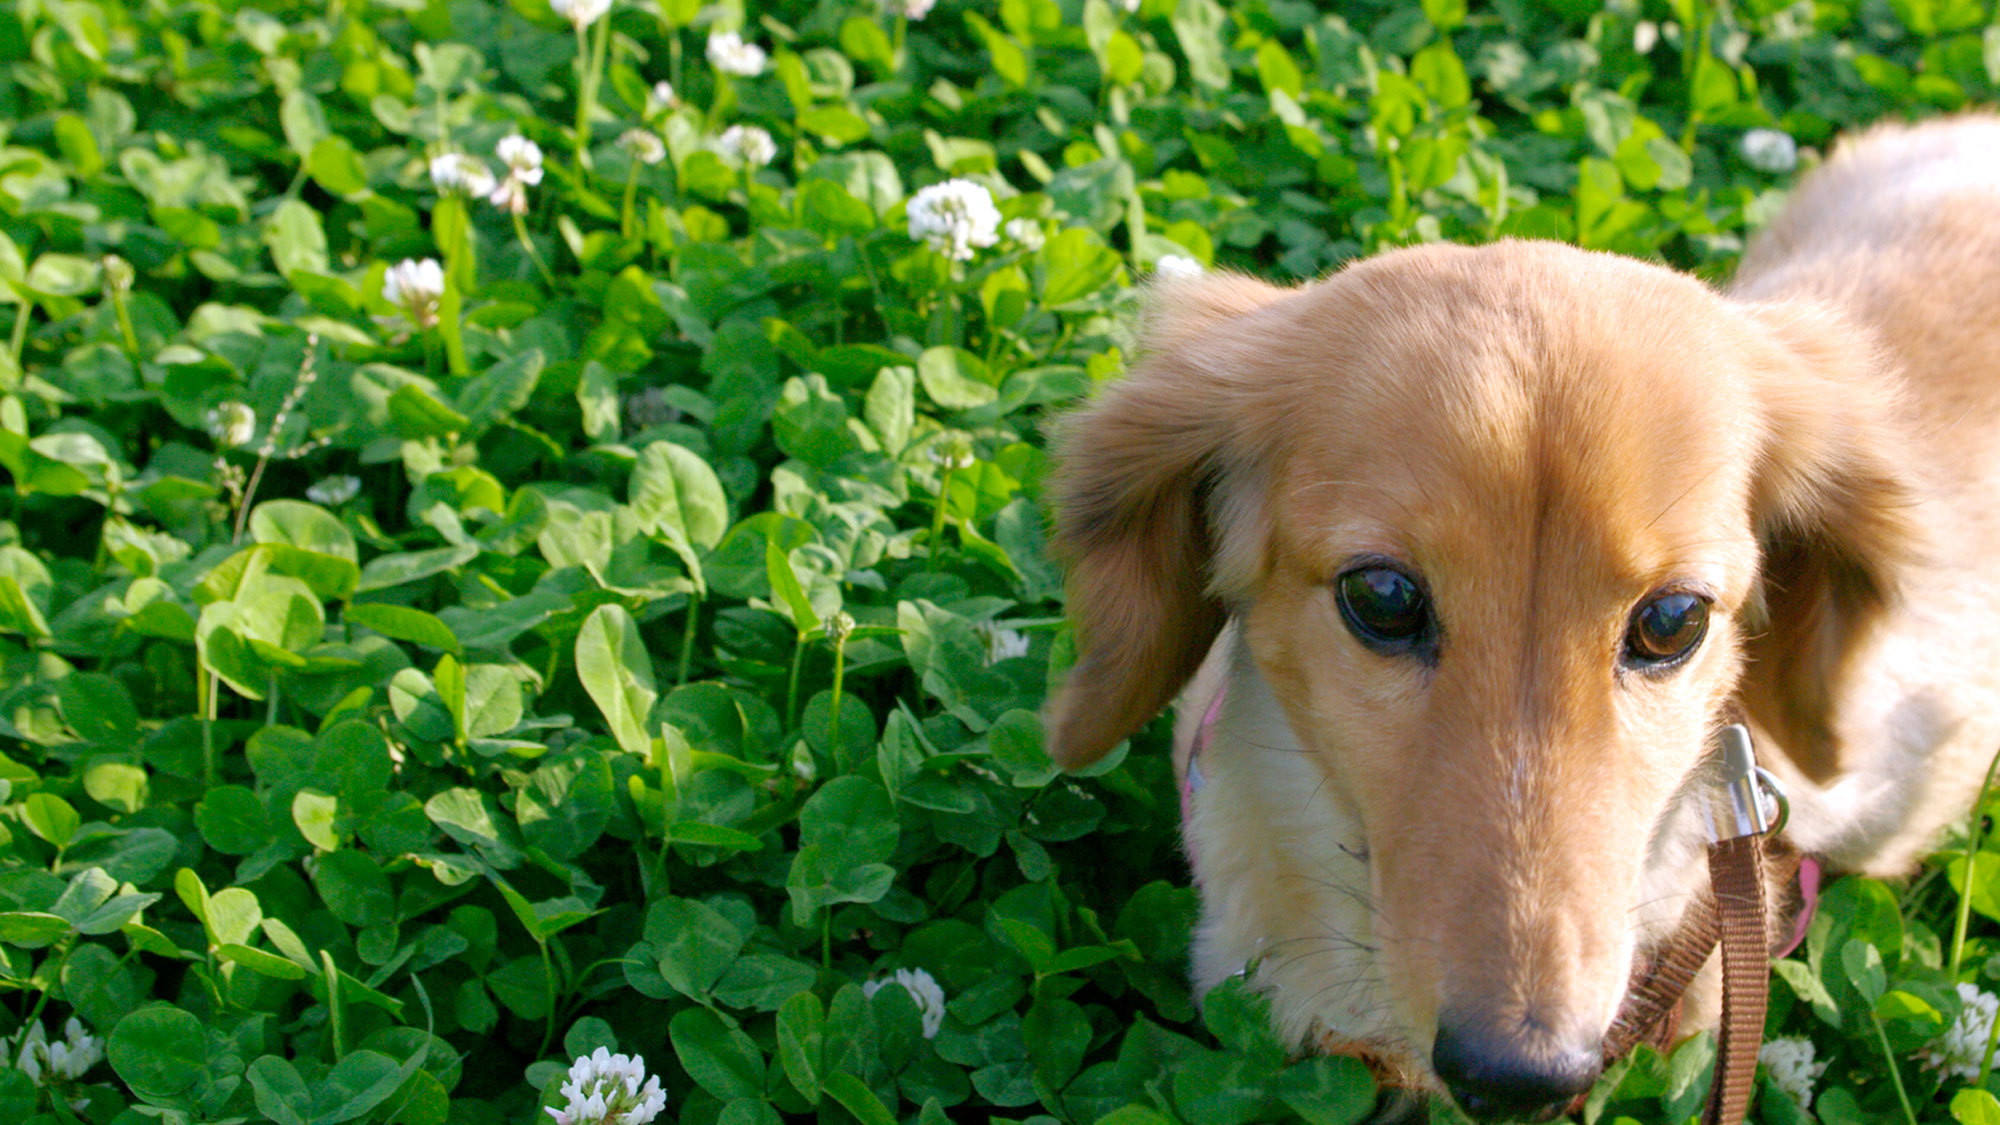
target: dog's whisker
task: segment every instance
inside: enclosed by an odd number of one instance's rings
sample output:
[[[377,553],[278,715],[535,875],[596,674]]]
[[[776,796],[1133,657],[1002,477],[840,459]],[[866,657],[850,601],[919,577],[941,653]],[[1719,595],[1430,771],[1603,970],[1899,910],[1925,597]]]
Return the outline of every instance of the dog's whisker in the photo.
[[[1234,734],[1232,738],[1243,745],[1254,749],[1272,752],[1290,753],[1304,755],[1310,752],[1304,747],[1296,744],[1290,745],[1273,744]]]
[[[1310,808],[1323,789],[1330,777],[1323,773],[1320,780],[1302,804],[1300,811],[1303,812]]]
[[[1678,496],[1644,525],[1643,530],[1650,530],[1662,519],[1703,484],[1707,483],[1712,478],[1719,467],[1712,469],[1694,481]]]
[[[1628,912],[1636,912],[1671,902],[1685,902],[1697,896],[1697,892],[1690,891],[1670,892],[1651,899],[1644,900],[1632,906]]]
[[[1346,883],[1327,880],[1300,873],[1288,873],[1280,876],[1282,881],[1301,883],[1334,892],[1350,899],[1365,908],[1371,917],[1377,916],[1376,904],[1369,893]]]
[[[1316,943],[1317,949],[1309,951],[1307,955],[1347,951],[1379,952],[1379,947],[1342,934],[1322,934],[1302,935],[1265,944],[1265,952],[1272,953],[1282,947],[1287,948],[1307,943]],[[1285,959],[1295,959],[1303,955],[1294,953],[1285,953]]]

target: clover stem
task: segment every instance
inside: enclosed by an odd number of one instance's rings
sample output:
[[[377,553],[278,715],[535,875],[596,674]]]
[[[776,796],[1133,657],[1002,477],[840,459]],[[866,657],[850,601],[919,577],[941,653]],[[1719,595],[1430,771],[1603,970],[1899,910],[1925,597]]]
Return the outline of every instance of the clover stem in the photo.
[[[942,561],[942,537],[945,525],[950,486],[954,469],[947,465],[942,472],[937,500],[934,510],[929,542],[930,550],[926,569],[936,570]]]
[[[122,290],[114,287],[111,294],[113,307],[126,350],[136,360],[141,349],[128,309],[125,295]]]
[[[1068,345],[1074,332],[1074,323],[1064,322],[1058,334],[1057,342],[1048,354],[1053,355],[1061,354]]]
[[[41,1014],[53,990],[44,989],[39,991],[29,1012],[22,1020],[23,1027],[39,1020]],[[62,952],[55,971],[54,979],[60,980],[62,972],[66,967],[74,943],[75,933],[73,932],[61,939]]]
[[[964,265],[953,260],[949,265],[949,284],[943,300],[933,309],[932,329],[935,342],[954,347],[962,345],[965,326],[962,314],[961,291],[965,282]]]
[[[17,366],[20,362],[23,354],[30,315],[33,307],[33,303],[23,299],[20,304],[12,331],[10,342],[10,352]]]
[[[261,481],[261,477],[270,459],[269,453],[262,453],[254,464],[237,512],[232,538],[232,545],[241,541],[255,494]]]
[[[834,637],[834,655],[832,679],[832,693],[829,711],[828,734],[828,747],[835,761],[843,768],[848,764],[844,760],[839,732],[839,717],[841,708],[844,665],[844,648],[847,635],[840,633]]]
[[[698,620],[698,612],[701,602],[701,595],[698,591],[690,594],[680,649],[677,671],[676,686],[684,685],[687,681],[690,673],[693,647],[696,639]]]
[[[715,69],[715,82],[714,93],[707,117],[708,131],[712,133],[720,133],[719,125],[736,106],[736,95],[733,81],[726,72]],[[680,88],[676,86],[677,94]]]
[[[339,974],[330,953],[322,949],[320,953],[326,990],[329,1015],[329,1033],[331,1038],[333,1058],[337,1062],[345,1056],[345,1024],[344,999],[341,993]]]
[[[577,41],[576,67],[578,74],[577,116],[574,140],[575,164],[580,178],[588,164],[588,147],[590,132],[590,119],[593,108],[594,92],[591,88],[591,74],[589,64],[590,49],[585,25],[578,23],[574,28]]]
[[[872,307],[879,310],[890,306],[885,300],[867,245],[856,244],[857,256],[869,283],[873,299]]]
[[[1871,1012],[1870,1019],[1883,1053],[1891,1079],[1906,1121],[1908,1125],[1917,1125],[1917,1119],[1910,1102],[1893,1052],[1890,1047],[1882,1021]]]
[[[655,891],[661,894],[666,893],[668,887],[667,874],[667,866],[673,835],[671,830],[673,814],[667,805],[665,792],[663,786],[661,824],[662,838],[658,854],[656,870],[657,885]],[[667,769],[663,763],[661,769],[662,781],[666,781]]]
[[[537,1052],[538,1058],[546,1055],[553,1040],[557,1015],[555,979],[546,939],[537,936],[536,940],[539,948],[544,971],[545,993],[547,1008],[544,1036]]]
[[[534,245],[528,233],[523,216],[519,214],[513,214],[512,218],[518,239],[538,271],[544,282],[553,290],[557,287],[556,280]]]
[[[633,237],[636,226],[635,206],[638,172],[641,163],[636,156],[629,162],[622,198],[620,222],[620,236],[628,239]]]
[[[602,62],[601,45],[606,41],[602,31],[598,37],[598,47],[594,48],[585,25],[578,23],[576,27],[578,84],[577,115],[575,130],[575,164],[580,180],[590,165],[589,148],[591,133],[591,120],[594,114],[597,68]],[[608,30],[608,15],[598,21]]]
[[[670,845],[673,839],[672,827],[680,804],[680,781],[672,762],[673,751],[669,739],[669,732],[663,723],[662,737],[652,743],[657,749],[657,760],[653,763],[659,776],[661,795],[661,839],[656,868],[657,891],[664,893],[667,883],[667,866]]]
[[[201,698],[197,699],[201,715],[205,788],[212,790],[219,784],[219,762],[214,736],[214,726],[217,716],[216,698],[219,688],[219,675],[212,670],[202,677],[198,677],[197,684]]]
[[[433,330],[443,342],[446,371],[455,376],[469,375],[469,363],[464,350],[461,292],[459,284],[455,278],[448,276],[444,292],[440,300],[438,321]]]
[[[2000,1019],[1996,1019],[1990,1028],[1983,1054],[1977,1080],[1974,1085],[1978,1088],[1984,1089],[1988,1078],[1992,1071],[1992,1065],[1995,1055],[1996,1046],[2000,1044]]]
[[[800,631],[795,648],[794,655],[791,663],[786,697],[785,718],[787,730],[792,729],[798,721],[797,710],[797,698],[799,678],[807,641],[807,634]]]
[[[595,39],[592,50],[589,76],[592,101],[594,106],[597,90],[601,82],[606,65],[611,33],[611,16],[608,8],[605,14],[598,22]]]
[[[466,197],[455,191],[443,193],[433,213],[432,224],[435,240],[442,255],[445,273],[450,284],[460,289],[470,289],[476,286],[476,257],[470,238],[470,224],[466,209]]]
[[[1996,769],[2000,769],[2000,750],[1991,759],[1983,782],[1973,803],[1967,848],[1965,874],[1955,922],[1949,960],[1948,978],[1956,983],[1961,963],[1963,949],[1968,929],[1975,884],[1976,861],[1982,840],[1983,818],[1981,814],[1981,806],[1994,781]]]
[[[232,533],[232,545],[241,541],[256,491],[275,444],[275,439],[300,389],[295,386],[293,393],[288,395],[287,402],[274,419],[272,430],[254,466],[238,505]],[[207,675],[205,700],[199,700],[203,708],[204,781],[212,789],[219,781],[219,763],[213,735],[213,725],[217,716],[217,697],[219,690],[219,674],[212,671]]]

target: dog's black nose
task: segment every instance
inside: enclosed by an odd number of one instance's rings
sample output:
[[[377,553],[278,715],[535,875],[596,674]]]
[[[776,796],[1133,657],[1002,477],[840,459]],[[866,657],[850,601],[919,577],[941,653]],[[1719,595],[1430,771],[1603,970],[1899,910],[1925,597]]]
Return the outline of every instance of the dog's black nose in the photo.
[[[1475,1023],[1440,1021],[1431,1063],[1463,1111],[1481,1121],[1521,1118],[1541,1121],[1561,1113],[1575,1098],[1589,1090],[1601,1072],[1601,1060],[1596,1049],[1559,1049],[1546,1046],[1531,1052],[1521,1038],[1503,1036]]]

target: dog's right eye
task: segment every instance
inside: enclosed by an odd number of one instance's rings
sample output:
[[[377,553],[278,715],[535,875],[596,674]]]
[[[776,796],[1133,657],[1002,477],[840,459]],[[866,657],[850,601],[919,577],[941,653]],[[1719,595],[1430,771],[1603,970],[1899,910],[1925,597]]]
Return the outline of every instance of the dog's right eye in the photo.
[[[1625,644],[1626,659],[1631,665],[1642,668],[1666,668],[1678,663],[1696,648],[1705,636],[1709,618],[1709,602],[1705,597],[1689,592],[1671,592],[1655,597],[1638,607],[1631,619]]]
[[[1385,654],[1401,655],[1425,645],[1434,636],[1434,623],[1427,597],[1414,579],[1398,569],[1385,566],[1367,566],[1346,571],[1335,580],[1340,611],[1350,631],[1368,647]]]

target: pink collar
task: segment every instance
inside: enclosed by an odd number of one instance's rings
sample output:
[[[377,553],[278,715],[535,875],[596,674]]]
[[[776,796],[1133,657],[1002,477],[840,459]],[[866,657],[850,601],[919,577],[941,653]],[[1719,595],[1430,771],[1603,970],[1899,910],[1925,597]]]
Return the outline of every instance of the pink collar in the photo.
[[[1801,903],[1786,941],[1782,948],[1773,951],[1772,955],[1775,960],[1789,956],[1804,940],[1817,908],[1822,870],[1817,859],[1810,854],[1801,858],[1797,877]]]
[[[1201,882],[1200,868],[1192,836],[1186,827],[1191,819],[1193,798],[1206,786],[1199,767],[1200,755],[1212,741],[1226,693],[1226,682],[1213,696],[1195,732],[1180,785],[1180,796],[1184,847],[1197,887]]]
[[[1206,785],[1198,766],[1199,755],[1213,740],[1214,732],[1226,694],[1226,685],[1218,689],[1204,713],[1193,739],[1181,785],[1183,821],[1187,819],[1191,797]]]

